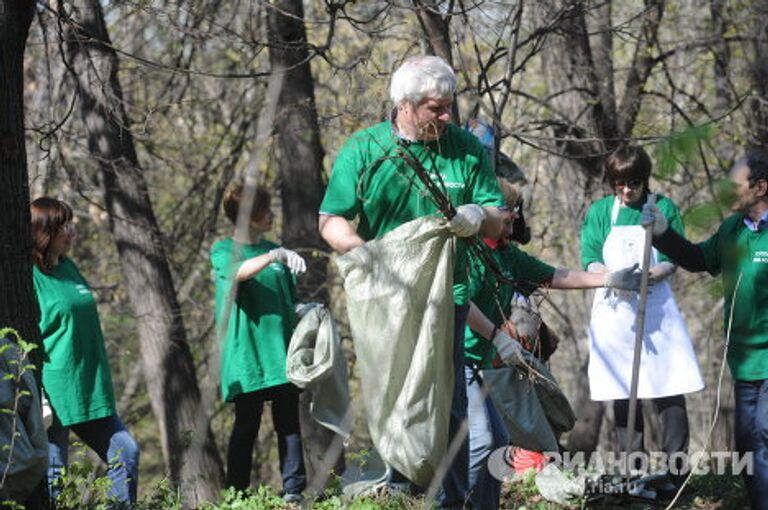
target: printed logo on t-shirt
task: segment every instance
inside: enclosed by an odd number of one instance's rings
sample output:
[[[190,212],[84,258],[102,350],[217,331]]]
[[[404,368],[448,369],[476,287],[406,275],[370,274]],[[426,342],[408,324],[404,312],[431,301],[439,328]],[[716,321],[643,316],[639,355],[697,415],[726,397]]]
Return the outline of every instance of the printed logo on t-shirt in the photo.
[[[440,174],[439,176],[435,173],[430,173],[429,176],[434,182],[439,184],[442,181],[446,189],[462,189],[466,187],[464,182],[453,181],[447,180],[446,174]]]
[[[768,251],[756,251],[753,257],[753,263],[768,263]]]
[[[284,265],[278,262],[272,262],[269,267],[275,271],[278,272],[284,272]]]
[[[82,284],[76,284],[75,287],[79,294],[89,295],[90,291],[86,285]]]

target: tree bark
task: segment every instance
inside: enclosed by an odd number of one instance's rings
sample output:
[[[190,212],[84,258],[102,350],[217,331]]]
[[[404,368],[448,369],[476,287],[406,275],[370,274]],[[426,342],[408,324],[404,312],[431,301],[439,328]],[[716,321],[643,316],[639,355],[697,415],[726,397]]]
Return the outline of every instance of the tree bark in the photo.
[[[585,188],[588,200],[592,181],[601,175],[601,156],[604,150],[601,140],[608,124],[603,104],[587,28],[585,15],[587,7],[584,2],[570,2],[562,0],[537,4],[544,17],[544,24],[549,18],[560,17],[555,28],[556,34],[550,35],[550,43],[542,54],[548,88],[553,96],[552,104],[569,119],[568,123],[552,120],[552,132],[558,140],[555,148],[572,162],[573,166],[585,174],[586,180]]]
[[[768,14],[768,0],[760,0],[754,4],[755,13],[752,17],[754,21],[754,37],[751,70],[753,93],[749,101],[749,116],[751,136],[750,146],[764,150],[768,150],[768,26],[765,21]]]
[[[317,215],[324,192],[324,186],[322,178],[324,151],[321,144],[314,91],[314,85],[309,62],[310,58],[303,18],[302,0],[280,0],[273,3],[268,16],[268,33],[270,48],[270,61],[273,67],[279,66],[287,70],[278,100],[275,126],[283,221],[282,241],[287,246],[301,248],[304,255],[309,255],[307,274],[298,280],[299,298],[323,301],[327,299],[327,280],[326,258],[315,256],[314,251],[327,249],[317,229]]]
[[[17,330],[23,339],[39,346],[30,356],[37,368],[36,375],[39,381],[42,362],[42,348],[39,329],[39,310],[33,286],[31,252],[32,247],[30,217],[27,159],[25,147],[23,81],[24,55],[28,33],[34,13],[34,2],[18,0],[1,0],[0,5],[0,201],[3,205],[3,213],[0,217],[0,309],[0,327],[11,327]],[[43,479],[33,495],[25,504],[26,510],[40,510],[48,508],[47,487]]]
[[[73,19],[69,19],[66,36],[68,57],[80,100],[79,107],[86,127],[90,154],[98,168],[113,237],[116,243],[124,280],[137,323],[144,374],[154,414],[159,424],[164,457],[172,482],[180,486],[184,507],[196,507],[203,501],[212,501],[217,497],[221,485],[223,470],[201,399],[195,369],[160,232],[153,210],[142,169],[139,165],[123,102],[123,96],[118,77],[119,62],[108,35],[99,0],[81,0],[71,3],[75,9]]]
[[[646,9],[642,19],[642,33],[635,47],[633,58],[625,85],[621,105],[617,111],[618,117],[616,123],[618,127],[618,134],[622,137],[630,137],[641,105],[643,90],[653,68],[656,64],[656,60],[652,57],[652,52],[656,45],[657,34],[664,10],[664,2],[660,0],[646,0]]]
[[[313,80],[309,63],[310,57],[303,17],[302,0],[276,0],[270,7],[267,21],[271,66],[286,70],[277,106],[275,126],[283,220],[282,244],[292,248],[297,247],[308,257],[308,272],[298,280],[299,300],[327,302],[327,258],[315,254],[328,250],[317,229],[317,215],[324,192],[322,177],[324,152],[320,139]],[[310,486],[316,486],[312,479],[328,476],[327,465],[332,465],[340,475],[344,468],[343,450],[336,461],[326,459],[335,434],[316,423],[311,417],[309,410],[310,394],[305,390],[300,400],[301,427],[306,455],[305,459]]]
[[[453,65],[448,23],[439,12],[437,4],[434,0],[413,0],[415,5],[418,18],[427,39],[428,51],[432,54],[443,58],[449,65]]]
[[[729,108],[732,98],[731,89],[729,83],[730,51],[727,42],[723,39],[728,29],[728,23],[725,17],[725,0],[710,0],[710,11],[713,30],[717,37],[717,41],[712,46],[711,50],[714,56],[713,68],[715,80],[715,89],[716,111],[718,114],[724,112]]]
[[[34,12],[33,3],[20,0],[3,0],[0,4],[0,200],[4,206],[0,220],[0,327],[14,327],[25,340],[39,343],[38,310],[32,280],[31,243],[28,178],[24,131],[23,76],[23,60],[28,32]]]
[[[617,118],[613,60],[612,2],[606,1],[597,5],[593,11],[594,27],[589,27],[591,32],[595,34],[590,45],[594,57],[595,81],[597,93],[603,114],[600,123],[600,131],[606,136],[615,136],[619,133],[615,122]]]
[[[580,452],[591,454],[595,452],[599,443],[603,420],[606,408],[604,403],[591,400],[589,393],[589,386],[587,373],[588,359],[584,361],[577,374],[576,394],[572,400],[578,418],[574,427],[568,434],[568,450],[573,453]]]

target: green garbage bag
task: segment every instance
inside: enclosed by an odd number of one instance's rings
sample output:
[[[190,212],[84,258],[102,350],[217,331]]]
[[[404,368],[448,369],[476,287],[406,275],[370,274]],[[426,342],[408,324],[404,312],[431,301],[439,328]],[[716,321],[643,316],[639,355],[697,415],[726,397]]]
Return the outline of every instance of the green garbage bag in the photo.
[[[344,279],[349,320],[357,357],[356,368],[360,377],[363,403],[369,429],[374,445],[385,463],[401,472],[417,485],[428,486],[448,448],[448,428],[453,385],[452,344],[454,307],[452,286],[455,239],[437,218],[423,217],[408,223],[337,258],[336,262]]]
[[[505,423],[511,444],[530,450],[549,452],[558,451],[557,437],[562,433],[572,429],[575,423],[575,415],[569,403],[546,366],[533,356],[526,354],[525,359],[530,368],[522,366],[483,370],[483,379],[489,390],[489,394],[497,410]]]

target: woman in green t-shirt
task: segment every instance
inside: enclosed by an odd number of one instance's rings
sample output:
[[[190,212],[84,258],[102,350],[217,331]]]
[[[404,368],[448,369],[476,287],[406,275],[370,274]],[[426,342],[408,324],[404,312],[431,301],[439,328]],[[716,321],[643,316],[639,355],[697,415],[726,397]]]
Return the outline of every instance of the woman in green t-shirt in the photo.
[[[286,378],[286,351],[296,323],[294,275],[305,271],[305,262],[298,254],[264,239],[262,235],[271,230],[273,217],[270,208],[271,196],[265,188],[257,187],[248,224],[235,229],[233,237],[221,240],[212,245],[211,256],[215,286],[215,311],[217,331],[222,343],[221,366],[221,390],[224,401],[235,403],[235,421],[228,445],[226,484],[242,491],[249,486],[254,444],[258,433],[264,402],[271,401],[273,421],[278,438],[278,447],[283,485],[283,499],[299,503],[306,481],[298,414],[298,389]],[[228,189],[223,199],[224,212],[233,225],[237,225],[240,206],[244,201],[244,187],[239,184]]]
[[[138,481],[139,447],[116,413],[111,376],[95,300],[87,283],[71,259],[66,256],[72,246],[75,231],[72,209],[65,202],[42,196],[31,203],[33,248],[33,279],[40,310],[40,327],[45,353],[42,375],[44,389],[54,413],[53,423],[48,430],[49,452],[48,484],[51,496],[55,498],[61,492],[56,482],[68,462],[68,438],[70,429],[108,465],[107,475],[111,481],[110,495],[120,502],[132,503],[136,501]]]

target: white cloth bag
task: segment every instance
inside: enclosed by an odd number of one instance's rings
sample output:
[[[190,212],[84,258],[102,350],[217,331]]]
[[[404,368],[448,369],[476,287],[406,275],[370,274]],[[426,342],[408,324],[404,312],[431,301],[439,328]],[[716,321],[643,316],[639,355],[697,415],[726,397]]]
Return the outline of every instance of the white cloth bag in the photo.
[[[453,279],[455,239],[438,218],[424,217],[410,222],[337,258],[336,262],[343,277],[350,325],[357,357],[355,368],[360,376],[363,402],[371,438],[382,459],[417,485],[428,487],[448,449],[448,430],[453,384],[453,344],[454,322]]]
[[[341,349],[340,339],[331,312],[323,305],[314,305],[306,311],[293,333],[286,356],[286,375],[293,384],[309,391],[311,396],[310,411],[314,420],[323,426],[346,439],[350,438],[352,425],[349,407],[350,403],[346,360]]]

